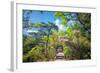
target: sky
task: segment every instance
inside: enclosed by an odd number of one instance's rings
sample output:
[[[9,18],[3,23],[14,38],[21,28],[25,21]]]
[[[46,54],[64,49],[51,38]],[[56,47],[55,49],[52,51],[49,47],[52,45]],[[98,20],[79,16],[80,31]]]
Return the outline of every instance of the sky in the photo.
[[[50,11],[45,11],[42,13],[39,12],[41,11],[33,11],[30,15],[30,21],[34,23],[45,22],[43,23],[48,23],[48,21],[51,22],[53,22],[54,24],[55,20],[54,12]]]
[[[52,11],[43,11],[43,13],[42,13],[39,11],[33,10],[35,11],[31,11],[33,12],[29,14],[31,15],[28,16],[30,16],[29,21],[31,23],[38,23],[42,22],[46,23],[51,22],[55,24],[57,26],[58,26],[59,31],[60,30],[63,30],[64,28],[65,27],[61,24],[61,20],[56,18],[54,14],[56,12]],[[32,32],[34,30],[28,30]],[[27,9],[27,11],[28,11],[28,10]]]
[[[64,25],[62,25],[61,20],[55,17],[54,13],[56,12],[52,11],[43,11],[43,13],[39,12],[41,11],[32,10],[32,13],[29,14],[30,17],[29,20],[31,23],[39,23],[43,22],[46,23],[51,22],[55,24],[57,26],[58,26],[59,31],[60,30],[64,30],[65,32],[66,28],[65,29]],[[68,24],[72,24],[74,22],[70,21],[72,22],[68,22]],[[25,30],[28,32],[28,31],[33,32],[33,28],[32,30],[27,30],[29,31]],[[25,10],[28,11],[30,10]],[[26,14],[25,15],[26,17]],[[35,31],[35,30],[34,29],[34,31]]]

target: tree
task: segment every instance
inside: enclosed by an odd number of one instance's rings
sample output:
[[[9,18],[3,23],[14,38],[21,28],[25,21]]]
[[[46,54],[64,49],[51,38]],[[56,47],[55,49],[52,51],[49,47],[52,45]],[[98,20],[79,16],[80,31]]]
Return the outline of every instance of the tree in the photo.
[[[91,56],[90,58],[91,52],[90,50],[91,46],[90,48],[91,43],[90,45],[91,41],[91,14],[89,13],[68,13],[60,12],[56,12],[55,15],[56,17],[61,19],[62,21],[62,24],[66,27],[67,27],[66,31],[68,32],[66,32],[68,41],[66,41],[66,45],[70,47],[71,50],[72,48],[73,52],[74,57],[76,57],[76,59],[84,59],[89,58],[90,60]],[[67,22],[71,21],[69,20],[73,21],[73,24],[72,25],[68,25]],[[64,20],[65,22],[64,24],[63,22]]]

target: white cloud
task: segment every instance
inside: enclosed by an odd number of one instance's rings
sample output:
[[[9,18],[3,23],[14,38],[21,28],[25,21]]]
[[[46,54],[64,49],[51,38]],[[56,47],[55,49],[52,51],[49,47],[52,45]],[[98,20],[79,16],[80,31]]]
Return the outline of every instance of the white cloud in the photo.
[[[62,25],[60,20],[58,19],[56,19],[55,22],[56,25],[58,26],[59,30],[63,30],[64,28],[64,26]]]
[[[60,21],[61,20],[57,19],[56,18],[55,23],[57,26],[60,25]]]

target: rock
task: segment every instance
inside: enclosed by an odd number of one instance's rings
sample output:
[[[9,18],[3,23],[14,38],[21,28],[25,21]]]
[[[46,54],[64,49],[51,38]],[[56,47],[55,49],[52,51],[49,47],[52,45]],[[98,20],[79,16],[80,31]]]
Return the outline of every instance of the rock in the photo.
[[[62,52],[60,52],[56,54],[56,59],[64,59],[64,53]]]

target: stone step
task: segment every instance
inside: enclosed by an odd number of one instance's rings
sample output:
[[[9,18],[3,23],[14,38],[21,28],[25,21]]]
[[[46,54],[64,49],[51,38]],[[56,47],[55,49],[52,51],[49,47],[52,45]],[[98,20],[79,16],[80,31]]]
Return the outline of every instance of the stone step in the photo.
[[[56,59],[64,59],[64,53],[62,52],[60,52],[56,54]]]

